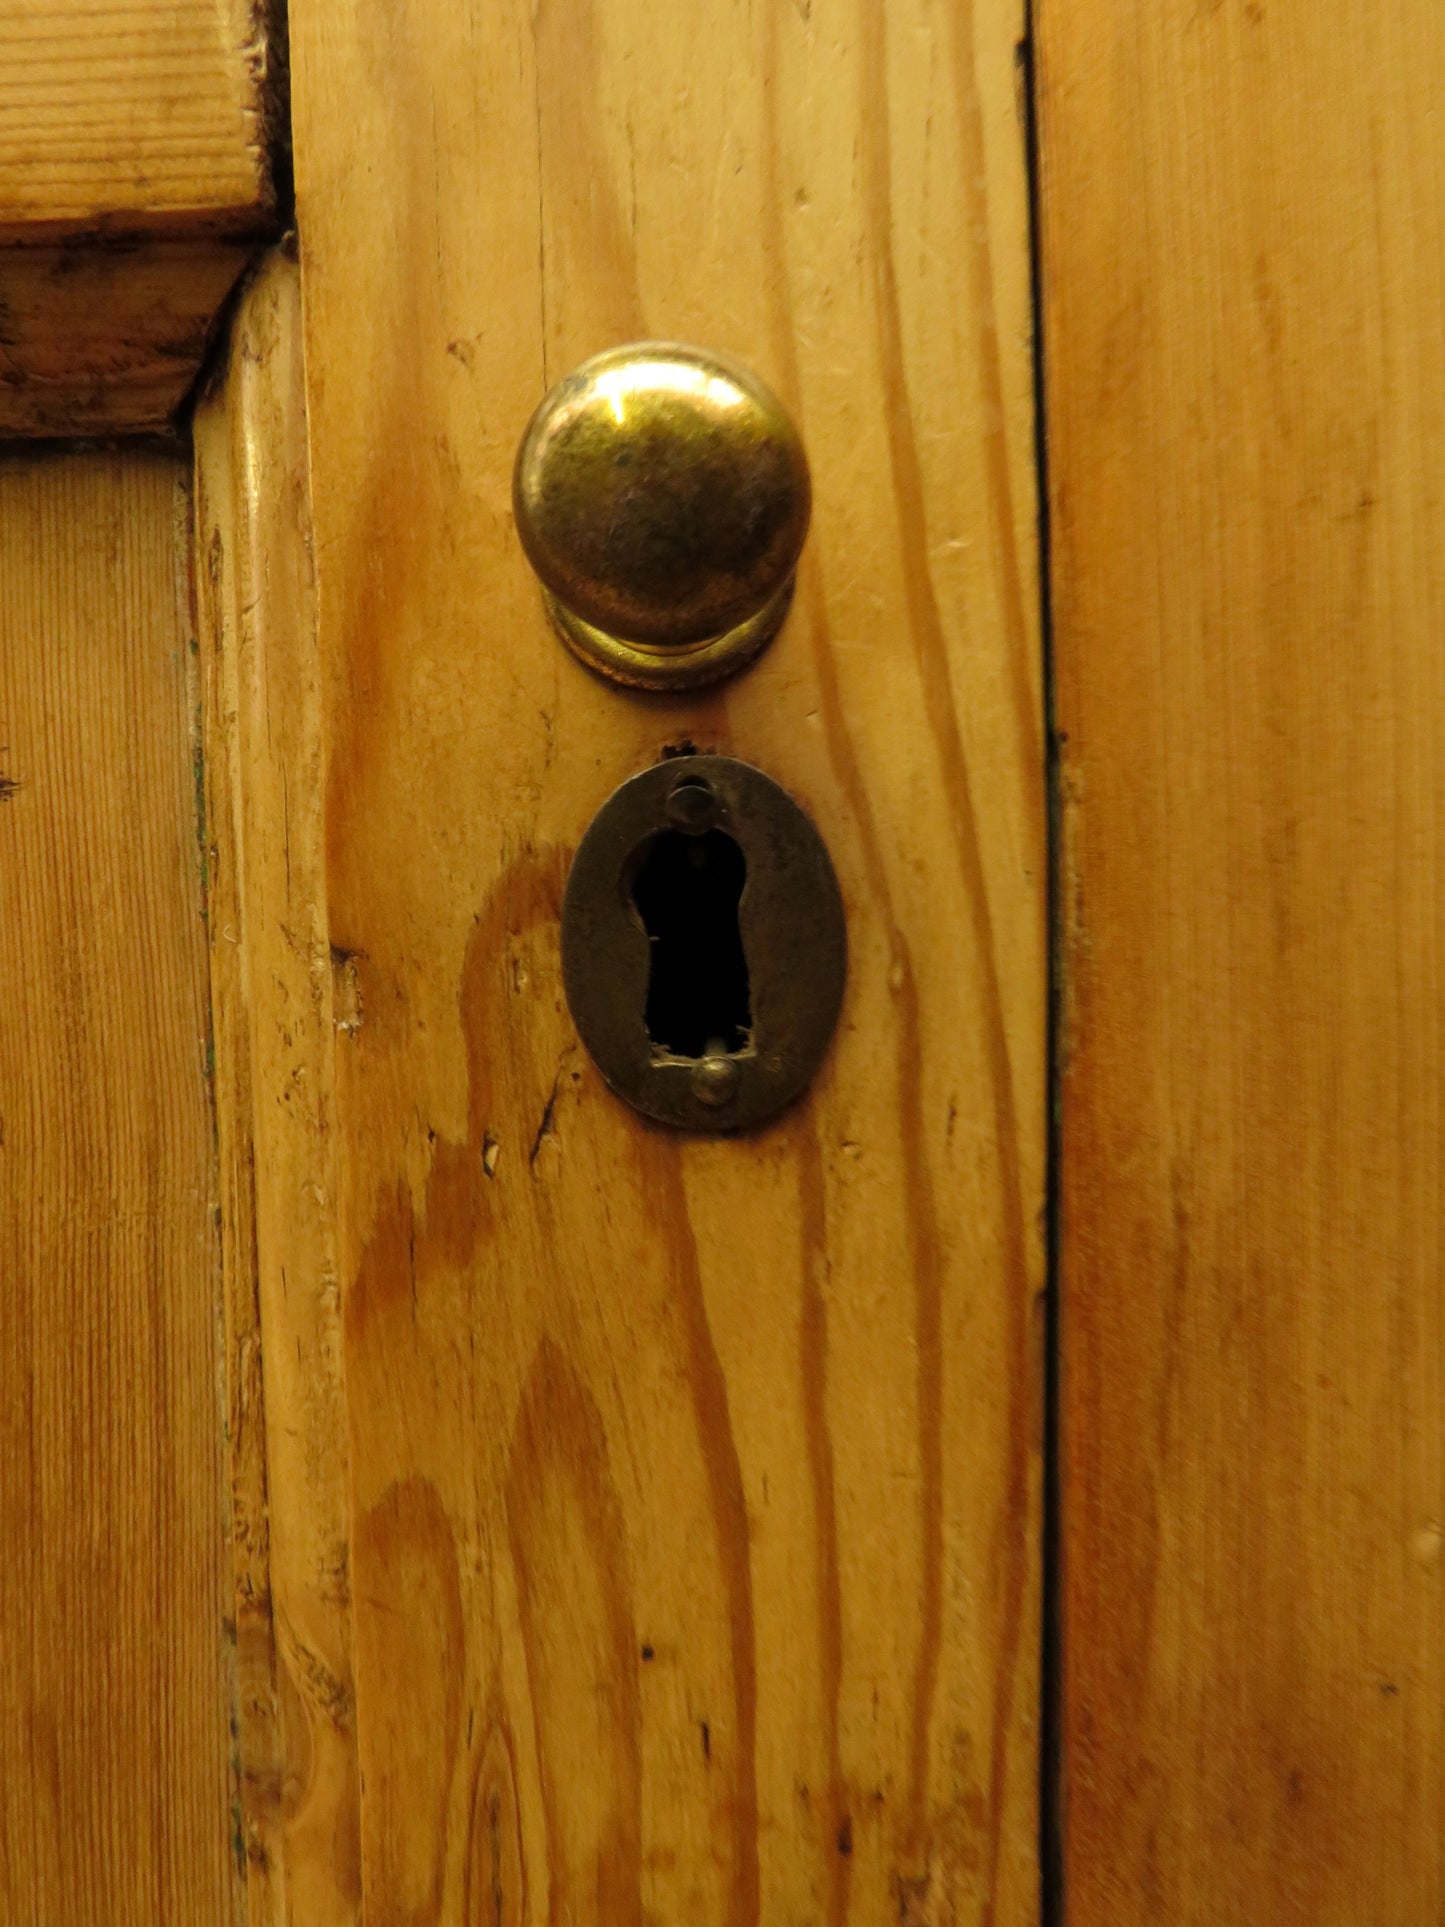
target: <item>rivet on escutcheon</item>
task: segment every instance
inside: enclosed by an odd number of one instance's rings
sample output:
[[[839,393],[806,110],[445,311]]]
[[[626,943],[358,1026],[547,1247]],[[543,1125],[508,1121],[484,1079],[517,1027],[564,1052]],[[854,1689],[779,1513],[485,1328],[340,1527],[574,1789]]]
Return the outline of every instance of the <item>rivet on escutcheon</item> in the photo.
[[[567,646],[587,665],[616,682],[651,690],[687,690],[723,679],[754,659],[775,634],[787,611],[810,514],[810,474],[797,430],[780,402],[758,377],[723,355],[674,343],[642,342],[610,350],[582,364],[547,394],[524,432],[514,471],[514,506],[520,541],[541,582],[549,614]]]

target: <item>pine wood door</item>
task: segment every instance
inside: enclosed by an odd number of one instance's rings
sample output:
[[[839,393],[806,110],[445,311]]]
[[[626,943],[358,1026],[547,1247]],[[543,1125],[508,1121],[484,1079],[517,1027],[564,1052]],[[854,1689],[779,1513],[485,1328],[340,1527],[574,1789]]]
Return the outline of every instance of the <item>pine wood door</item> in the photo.
[[[1043,759],[1025,129],[1017,4],[889,9],[365,4],[291,8],[298,261],[276,258],[253,291],[197,433],[220,1129],[234,1275],[254,1278],[268,1465],[274,1661],[247,1811],[253,1864],[304,1920],[725,1921],[1036,1919],[1046,943]],[[582,831],[616,785],[685,744],[749,760],[793,793],[829,843],[849,915],[850,981],[837,1041],[806,1099],[747,1137],[689,1137],[649,1125],[609,1095],[570,1023],[558,971],[560,889]],[[813,467],[814,523],[786,629],[746,677],[691,698],[638,697],[588,674],[557,642],[514,530],[509,481],[519,434],[549,384],[597,349],[648,336],[702,342],[751,364],[794,411]]]
[[[15,596],[2,604],[15,1015],[5,1032],[7,1545],[0,1875],[6,1919],[330,1921],[1036,1919],[1047,868],[1021,0],[898,9],[313,5],[279,22],[233,0],[91,9],[15,1],[0,107],[0,284],[11,364],[0,428],[19,437],[0,514]],[[572,1030],[558,981],[558,893],[580,832],[616,785],[687,741],[757,763],[811,813],[836,862],[849,919],[850,985],[836,1043],[805,1101],[745,1138],[687,1138],[648,1125],[610,1097]],[[515,442],[548,383],[593,350],[642,336],[678,336],[747,360],[794,411],[813,465],[814,526],[787,628],[746,679],[687,701],[636,698],[591,678],[558,645],[515,537],[508,488]],[[63,438],[111,430],[161,439],[84,455]]]
[[[1433,0],[422,0],[11,2],[0,21],[0,1679],[0,1921],[285,1927],[688,1923],[828,1927],[1420,1927],[1445,1918],[1441,1265],[1442,433],[1445,429],[1445,14]],[[651,1126],[610,1095],[572,1028],[558,967],[561,888],[583,830],[620,782],[690,744],[754,762],[803,804],[832,851],[849,920],[850,974],[839,1034],[806,1097],[768,1128],[710,1139]],[[561,648],[519,545],[509,489],[516,440],[547,386],[593,351],[646,336],[688,339],[750,363],[793,411],[813,466],[814,520],[785,628],[744,677],[690,697],[638,696],[599,681]]]

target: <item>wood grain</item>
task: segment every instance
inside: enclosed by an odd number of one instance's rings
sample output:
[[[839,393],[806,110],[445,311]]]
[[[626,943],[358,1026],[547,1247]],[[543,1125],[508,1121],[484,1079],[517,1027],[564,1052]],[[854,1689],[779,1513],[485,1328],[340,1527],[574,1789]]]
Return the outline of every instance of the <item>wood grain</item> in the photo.
[[[1044,282],[1068,949],[1063,1116],[1063,1757],[1067,1915],[1072,1927],[1137,1923],[1415,1927],[1445,1911],[1445,1567],[1442,1563],[1442,1242],[1445,1178],[1440,1089],[1445,895],[1445,547],[1438,465],[1445,420],[1445,178],[1437,110],[1445,80],[1445,15],[1429,0],[1059,2],[1041,6]]]
[[[268,44],[262,6],[251,0],[8,0],[0,17],[0,241],[28,240],[99,231],[254,232],[270,205],[266,85]]]
[[[249,259],[249,246],[221,240],[143,242],[121,249],[83,245],[0,248],[0,437],[105,435],[166,427],[188,394],[211,341],[215,318]]]
[[[276,215],[270,149],[284,117],[280,41],[263,0],[8,0],[0,13],[0,436],[81,435],[164,426],[194,381],[218,310]]]
[[[335,1101],[364,1906],[367,1920],[1024,1923],[1035,1918],[1038,1356],[1044,1097],[1043,831],[1024,151],[1015,87],[1016,0],[681,10],[632,0],[565,8],[299,0],[291,16],[321,654],[328,933],[353,1020],[337,1040]],[[612,787],[684,739],[755,760],[811,810],[835,854],[850,915],[853,977],[839,1041],[810,1098],[771,1130],[737,1143],[685,1139],[646,1127],[608,1096],[571,1030],[560,988],[556,918],[569,852]],[[589,352],[644,333],[689,338],[741,355],[796,409],[815,470],[815,524],[791,623],[754,673],[689,704],[634,699],[593,681],[550,636],[511,525],[508,478],[517,436],[548,382]]]
[[[231,1918],[230,1683],[215,1321],[218,1301],[202,909],[191,734],[195,702],[176,574],[181,464],[139,452],[115,456],[15,457],[0,464],[0,1190],[0,1814],[0,1917],[13,1922],[218,1923]]]
[[[238,1725],[251,1922],[320,1926],[357,1917],[357,1791],[350,1635],[345,1429],[335,1237],[334,1020],[323,861],[319,672],[309,538],[309,486],[297,268],[293,253],[276,253],[243,296],[224,365],[195,415],[197,579],[202,670],[216,1104],[220,1158],[240,1682]]]

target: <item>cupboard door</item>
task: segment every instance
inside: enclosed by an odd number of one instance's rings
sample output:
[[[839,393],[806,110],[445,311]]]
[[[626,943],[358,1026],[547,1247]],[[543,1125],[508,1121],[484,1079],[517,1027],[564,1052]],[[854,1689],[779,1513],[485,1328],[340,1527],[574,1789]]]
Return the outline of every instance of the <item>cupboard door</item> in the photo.
[[[1044,832],[1025,152],[1015,56],[1018,4],[678,9],[629,1],[577,9],[302,3],[292,7],[293,96],[316,605],[316,752],[285,772],[285,821],[317,826],[303,888],[327,938],[330,1055],[306,1060],[334,1184],[335,1277],[315,1252],[285,1290],[336,1310],[343,1426],[325,1480],[347,1496],[346,1603],[320,1648],[277,1640],[278,1701],[330,1707],[326,1743],[354,1731],[356,1770],[311,1783],[302,1742],[276,1851],[305,1862],[292,1820],[329,1811],[329,1917],[376,1920],[1031,1921],[1035,1918],[1045,1039]],[[616,785],[688,743],[755,762],[807,810],[833,853],[849,918],[850,984],[836,1044],[805,1099],[765,1130],[721,1139],[651,1127],[609,1094],[571,1027],[558,969],[560,891],[583,829]],[[747,676],[686,699],[628,695],[584,671],[552,633],[512,525],[509,476],[518,437],[548,384],[593,351],[642,336],[687,339],[737,355],[776,388],[799,422],[814,474],[814,524],[787,626]],[[253,969],[265,1023],[285,1024],[290,978]],[[296,1382],[265,1425],[304,1434],[315,1408]]]

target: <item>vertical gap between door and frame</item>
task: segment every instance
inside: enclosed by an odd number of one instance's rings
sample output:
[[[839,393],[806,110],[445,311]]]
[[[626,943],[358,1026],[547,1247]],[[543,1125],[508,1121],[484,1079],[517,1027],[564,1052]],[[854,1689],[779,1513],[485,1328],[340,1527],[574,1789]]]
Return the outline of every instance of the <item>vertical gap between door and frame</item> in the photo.
[[[1061,1475],[1059,1446],[1060,1336],[1060,1237],[1061,1063],[1063,972],[1061,748],[1055,709],[1042,244],[1042,196],[1035,0],[1024,0],[1023,36],[1017,46],[1027,168],[1040,618],[1045,744],[1048,968],[1046,1078],[1046,1247],[1043,1385],[1044,1421],[1039,1776],[1039,1844],[1041,1927],[1066,1927],[1062,1835],[1062,1770]]]

